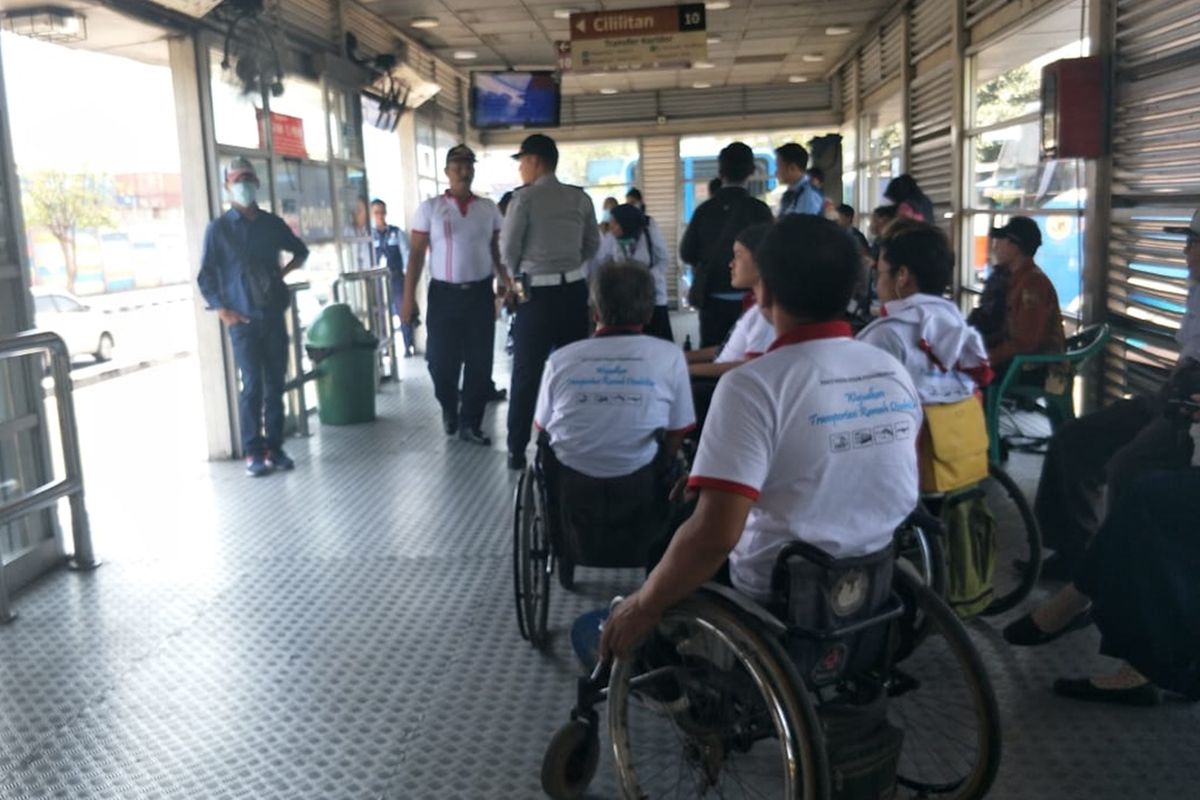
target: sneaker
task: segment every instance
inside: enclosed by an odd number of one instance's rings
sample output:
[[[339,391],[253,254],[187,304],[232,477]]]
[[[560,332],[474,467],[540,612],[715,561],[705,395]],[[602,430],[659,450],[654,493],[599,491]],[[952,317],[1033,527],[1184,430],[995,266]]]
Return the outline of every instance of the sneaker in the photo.
[[[457,433],[459,429],[458,415],[455,412],[443,410],[443,425],[446,435],[453,435]]]
[[[289,471],[295,468],[295,462],[281,448],[269,453],[266,460],[269,465],[275,469],[283,471]]]
[[[272,471],[272,467],[262,454],[257,454],[246,458],[246,474],[250,477],[262,477],[267,475]]]
[[[458,435],[459,439],[466,442],[483,446],[491,446],[491,439],[483,433],[479,428],[464,427],[459,428]]]

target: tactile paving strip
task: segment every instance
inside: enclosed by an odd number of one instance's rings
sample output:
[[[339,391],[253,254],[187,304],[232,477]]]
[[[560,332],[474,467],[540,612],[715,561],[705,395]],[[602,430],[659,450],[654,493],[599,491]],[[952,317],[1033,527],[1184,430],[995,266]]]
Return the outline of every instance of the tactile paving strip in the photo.
[[[109,562],[93,575],[55,574],[18,599],[21,619],[0,631],[0,799],[387,800],[538,798],[541,755],[552,732],[568,718],[578,668],[565,636],[574,616],[638,585],[638,571],[579,570],[576,594],[551,589],[551,647],[540,655],[519,638],[513,610],[509,526],[513,477],[503,466],[504,405],[490,411],[485,425],[498,443],[489,450],[446,439],[421,361],[405,361],[406,380],[380,395],[380,420],[372,425],[325,429],[289,448],[300,466],[294,473],[251,482],[236,464],[198,463],[169,427],[145,424],[163,403],[164,385],[179,386],[174,419],[200,414],[187,361],[126,378],[137,393],[116,418],[108,406],[102,418],[88,404],[114,387],[101,385],[80,391],[83,442],[97,551]],[[1005,757],[993,798],[1191,798],[1200,784],[1200,710],[1175,702],[1153,710],[1083,706],[1049,694],[1053,677],[1102,668],[1094,632],[1079,633],[1037,650],[1010,649],[996,632],[1009,617],[970,628],[992,675],[1004,717]],[[605,736],[600,769],[589,798],[617,798]],[[1009,468],[1028,490],[1036,480],[1037,458],[1015,454]],[[145,470],[114,469],[132,453]]]

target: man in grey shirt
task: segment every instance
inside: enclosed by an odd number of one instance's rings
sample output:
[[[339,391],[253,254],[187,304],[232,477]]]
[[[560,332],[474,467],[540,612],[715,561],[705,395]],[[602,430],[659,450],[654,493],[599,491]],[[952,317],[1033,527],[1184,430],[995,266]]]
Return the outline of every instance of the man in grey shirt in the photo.
[[[580,188],[562,184],[555,177],[559,154],[554,139],[537,133],[526,138],[513,158],[518,161],[522,182],[527,185],[515,192],[505,216],[500,242],[502,258],[524,288],[524,302],[519,306],[513,329],[513,365],[508,414],[508,464],[511,469],[524,469],[526,462],[525,450],[530,440],[534,409],[545,362],[551,350],[588,337],[587,301],[588,289],[582,265],[593,257],[599,248],[599,232],[592,200]]]

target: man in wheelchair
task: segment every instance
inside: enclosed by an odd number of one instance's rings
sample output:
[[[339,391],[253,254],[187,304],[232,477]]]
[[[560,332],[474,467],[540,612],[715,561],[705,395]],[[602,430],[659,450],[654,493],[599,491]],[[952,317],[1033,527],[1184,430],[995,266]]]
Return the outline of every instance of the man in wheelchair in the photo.
[[[654,279],[642,264],[614,261],[601,267],[592,279],[592,299],[598,325],[595,337],[558,349],[549,358],[542,379],[534,418],[539,434],[539,460],[552,512],[556,515],[561,574],[568,584],[572,563],[594,566],[640,566],[665,532],[670,471],[683,438],[696,422],[684,353],[672,343],[641,333],[654,311]]]
[[[627,657],[658,624],[664,612],[714,577],[727,561],[732,587],[764,605],[773,602],[772,576],[779,553],[795,541],[805,543],[831,559],[851,559],[884,553],[889,571],[893,533],[917,504],[918,488],[915,438],[922,422],[920,399],[907,370],[891,355],[852,338],[849,324],[840,321],[858,278],[858,262],[853,242],[833,223],[818,217],[795,215],[782,220],[768,235],[757,253],[763,284],[762,306],[776,327],[777,339],[765,355],[726,374],[718,386],[687,486],[698,493],[697,509],[678,531],[643,586],[614,609],[601,635],[601,656]]]

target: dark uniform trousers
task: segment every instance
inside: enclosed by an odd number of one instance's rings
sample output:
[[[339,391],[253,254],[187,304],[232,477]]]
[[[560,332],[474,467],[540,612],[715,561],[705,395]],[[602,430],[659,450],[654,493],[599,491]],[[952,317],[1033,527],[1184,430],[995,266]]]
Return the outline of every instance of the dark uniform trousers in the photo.
[[[1180,427],[1162,417],[1160,402],[1152,398],[1141,397],[1121,401],[1062,425],[1052,438],[1043,465],[1034,506],[1046,545],[1061,553],[1073,571],[1099,527],[1103,517],[1105,484],[1108,489],[1107,506],[1113,508],[1137,476],[1149,470],[1177,468],[1187,464],[1191,448],[1186,425]]]
[[[427,317],[428,334],[426,357],[437,400],[446,414],[457,414],[462,425],[473,430],[480,427],[490,387],[493,363],[495,314],[492,281],[490,277],[481,281],[457,284],[432,279],[429,286]]]
[[[579,280],[564,285],[530,288],[528,301],[518,307],[513,329],[513,366],[509,400],[507,445],[509,453],[523,454],[530,440],[534,412],[545,362],[553,349],[587,338],[589,328],[587,309],[588,288],[585,280]]]
[[[700,332],[700,349],[723,344],[743,312],[742,300],[723,300],[712,296],[708,296],[699,312]]]
[[[282,447],[284,416],[283,397],[288,355],[288,337],[284,317],[281,312],[268,312],[265,317],[229,327],[229,334],[241,382],[238,406],[240,431],[243,453],[248,456],[263,455]]]

